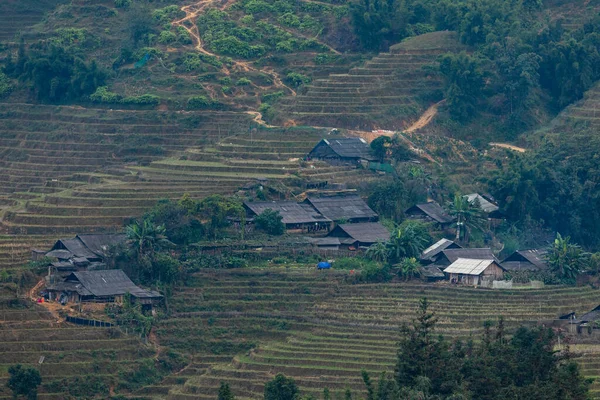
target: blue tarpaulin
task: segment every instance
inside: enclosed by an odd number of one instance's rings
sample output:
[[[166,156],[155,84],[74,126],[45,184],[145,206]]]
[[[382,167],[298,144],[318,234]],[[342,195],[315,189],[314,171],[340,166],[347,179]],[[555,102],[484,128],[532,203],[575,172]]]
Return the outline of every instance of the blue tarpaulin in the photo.
[[[331,264],[328,262],[319,262],[317,265],[317,269],[329,269],[331,268]]]

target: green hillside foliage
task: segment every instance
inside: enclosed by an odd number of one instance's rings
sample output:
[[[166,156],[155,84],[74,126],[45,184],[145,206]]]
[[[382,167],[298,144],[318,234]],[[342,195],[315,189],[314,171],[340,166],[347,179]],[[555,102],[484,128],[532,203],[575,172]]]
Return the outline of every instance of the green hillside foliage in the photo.
[[[522,155],[513,155],[510,160],[497,175],[490,180],[490,188],[511,220],[524,224],[530,220],[541,221],[549,227],[573,238],[577,242],[596,248],[600,242],[600,175],[598,157],[600,150],[600,142],[595,134],[588,130],[582,130],[576,133],[548,135],[545,142],[540,144],[539,148]]]

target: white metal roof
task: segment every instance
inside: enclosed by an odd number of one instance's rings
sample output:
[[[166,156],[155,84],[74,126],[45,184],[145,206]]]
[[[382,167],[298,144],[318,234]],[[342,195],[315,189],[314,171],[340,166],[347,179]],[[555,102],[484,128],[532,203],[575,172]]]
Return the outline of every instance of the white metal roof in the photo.
[[[495,261],[493,260],[485,260],[469,259],[459,258],[444,270],[445,273],[450,273],[472,275],[479,275],[488,267]]]
[[[453,241],[443,238],[426,249],[422,252],[422,255],[424,255],[437,249],[444,245],[451,243]]]

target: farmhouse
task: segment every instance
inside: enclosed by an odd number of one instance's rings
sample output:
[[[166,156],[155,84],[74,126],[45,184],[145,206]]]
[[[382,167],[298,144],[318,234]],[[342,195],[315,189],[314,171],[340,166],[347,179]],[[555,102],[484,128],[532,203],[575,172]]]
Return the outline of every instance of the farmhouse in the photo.
[[[546,261],[544,260],[545,250],[531,249],[529,250],[522,250],[516,251],[503,260],[501,264],[503,268],[509,271],[536,271],[545,270],[547,267]]]
[[[459,249],[463,247],[454,242],[450,240],[444,238],[435,243],[423,251],[420,257],[421,262],[427,264],[432,263],[441,252],[447,249]]]
[[[279,212],[282,217],[282,221],[288,230],[301,230],[306,232],[329,231],[332,224],[332,220],[324,216],[308,204],[298,203],[291,201],[271,201],[251,202],[245,201],[244,205],[248,217],[250,221],[255,217],[259,215],[268,209]]]
[[[323,216],[333,221],[337,222],[341,221],[354,223],[361,222],[373,222],[378,220],[378,215],[357,195],[335,195],[337,196],[319,197],[309,197],[303,202],[313,207]]]
[[[323,139],[307,154],[307,160],[316,159],[326,161],[331,164],[356,164],[362,160],[369,161],[376,161],[377,158],[372,154],[369,144],[363,138],[339,138],[337,139]]]
[[[121,234],[82,234],[72,238],[58,240],[49,252],[43,255],[54,260],[48,266],[48,280],[54,282],[59,281],[67,275],[75,271],[84,271],[106,269],[105,261],[109,247],[126,242],[126,236]]]
[[[492,259],[483,260],[479,259],[471,259],[459,258],[449,266],[444,269],[444,273],[448,275],[450,281],[454,283],[461,283],[467,285],[479,285],[486,286],[495,280],[501,280],[504,275],[504,270],[497,262]]]
[[[49,286],[47,288],[50,300],[55,300],[62,303],[69,302],[79,303],[84,302],[122,302],[125,294],[130,293],[134,301],[146,305],[151,305],[163,297],[157,292],[147,290],[137,287],[122,270],[104,270],[100,271],[72,272],[63,281]]]
[[[84,258],[88,262],[100,262],[104,260],[110,247],[125,242],[126,236],[122,234],[117,234],[113,235],[107,234],[83,234],[67,239],[59,239],[45,256],[56,258],[60,260],[80,259],[82,262]]]
[[[368,222],[366,223],[344,224],[340,224],[330,232],[328,236],[332,237],[339,238],[341,243],[355,248],[362,247],[368,247],[375,243],[388,241],[390,237],[389,230],[379,223],[375,222]]]
[[[480,195],[480,194],[474,193],[463,196],[469,201],[467,202],[474,204],[478,204],[481,209],[489,218],[494,219],[501,219],[502,216],[499,210],[499,206],[491,201],[490,199]]]
[[[442,251],[436,256],[432,258],[436,265],[447,266],[455,262],[460,258],[483,260],[492,260],[499,264],[499,262],[493,254],[490,248],[449,248]]]
[[[409,218],[414,219],[423,220],[427,222],[433,222],[437,224],[440,229],[444,229],[450,226],[454,219],[449,215],[446,212],[437,202],[427,202],[427,203],[417,204],[405,211],[405,213]]]
[[[440,281],[445,279],[445,275],[440,268],[434,265],[428,265],[420,268],[420,273],[421,279],[431,282]]]

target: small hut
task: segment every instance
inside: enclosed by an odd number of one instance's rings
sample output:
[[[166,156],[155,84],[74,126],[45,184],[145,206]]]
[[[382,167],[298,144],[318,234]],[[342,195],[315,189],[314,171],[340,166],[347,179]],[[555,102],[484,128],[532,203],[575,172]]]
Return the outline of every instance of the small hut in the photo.
[[[116,270],[89,271],[81,272],[73,272],[69,275],[61,282],[48,286],[47,289],[50,299],[64,303],[69,302],[81,303],[82,302],[115,302],[119,303],[123,301],[123,297],[127,292],[131,295],[133,300],[145,306],[150,306],[163,297],[158,292],[143,289],[134,284],[126,274],[121,270]]]
[[[492,281],[503,279],[505,270],[493,259],[482,260],[478,259],[467,259],[459,258],[444,270],[444,272],[452,283],[461,283],[461,284],[477,286],[487,286],[491,285]]]
[[[426,203],[417,204],[405,211],[408,218],[422,220],[426,222],[432,222],[437,225],[439,229],[446,229],[451,225],[454,219],[436,202],[428,202]]]
[[[362,247],[368,247],[378,242],[384,242],[390,240],[390,231],[383,225],[377,222],[365,222],[367,223],[344,224],[340,224],[330,232],[328,236],[340,238],[340,242],[344,244],[349,245],[355,248]]]
[[[363,161],[375,161],[378,159],[373,155],[368,143],[363,138],[338,138],[336,139],[322,139],[307,155],[307,160],[315,159],[322,160],[334,165],[347,164],[357,164]]]

